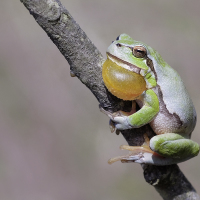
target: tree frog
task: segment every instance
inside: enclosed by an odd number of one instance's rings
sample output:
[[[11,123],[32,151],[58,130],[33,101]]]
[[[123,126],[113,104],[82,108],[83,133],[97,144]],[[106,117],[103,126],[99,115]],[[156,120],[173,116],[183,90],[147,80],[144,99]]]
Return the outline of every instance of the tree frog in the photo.
[[[178,73],[165,62],[156,50],[139,41],[136,41],[126,34],[122,34],[108,47],[107,54],[107,59],[104,63],[102,69],[102,75],[106,88],[115,96],[124,100],[128,100],[133,102],[133,107],[131,113],[126,113],[119,111],[115,113],[111,113],[102,109],[101,110],[109,116],[116,130],[123,130],[127,129],[138,128],[148,123],[156,134],[157,135],[153,137],[143,145],[138,147],[124,145],[120,148],[130,150],[130,154],[111,159],[110,163],[120,160],[123,162],[132,162],[159,165],[169,165],[185,161],[199,154],[199,145],[190,139],[191,135],[196,123],[196,113],[192,102]],[[136,102],[140,108],[137,112],[134,105]]]

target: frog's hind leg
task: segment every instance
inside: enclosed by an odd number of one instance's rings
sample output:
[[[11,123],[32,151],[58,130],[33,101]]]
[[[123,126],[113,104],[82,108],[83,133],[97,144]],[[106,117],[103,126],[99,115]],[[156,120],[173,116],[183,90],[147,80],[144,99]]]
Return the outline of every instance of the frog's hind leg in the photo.
[[[110,164],[111,164],[117,161],[121,161],[123,163],[131,163],[133,162],[141,164],[161,165],[168,165],[171,163],[171,159],[170,158],[166,158],[160,155],[153,151],[149,148],[147,148],[140,146],[133,146],[123,145],[119,148],[126,150],[128,150],[130,151],[128,155],[112,158],[107,162]]]
[[[150,149],[149,144],[150,142],[148,137],[146,133],[144,135],[144,140],[145,140],[142,146],[135,146],[121,145],[120,148],[122,150],[129,150],[129,154],[124,156],[120,156],[113,158],[112,158],[107,162],[110,164],[111,164],[117,161],[121,161],[123,163],[127,163],[134,162],[138,163],[142,163],[146,162],[142,159],[144,156],[151,160],[151,158],[154,154],[154,156],[159,156],[159,155]]]
[[[126,150],[129,150],[130,152],[128,155],[114,158],[110,159],[109,162],[110,164],[117,161],[126,162],[132,162],[156,165],[169,165],[185,161],[195,156],[199,153],[199,145],[195,142],[189,139],[185,139],[185,138],[178,134],[172,133],[166,133],[164,134],[155,136],[151,139],[149,144],[145,142],[142,146],[130,146],[124,145],[119,148]]]
[[[129,154],[124,156],[120,156],[109,159],[108,163],[111,164],[117,161],[121,161],[122,163],[137,162],[138,159],[135,158],[143,157],[141,156],[145,153],[147,153],[151,155],[154,153],[150,148],[141,146],[135,146],[121,145],[120,148],[122,150],[129,150]]]
[[[193,157],[198,155],[199,151],[199,145],[195,142],[180,135],[175,133],[167,133],[159,135],[158,135],[151,138],[150,143],[150,148],[155,152],[164,157],[167,162],[168,165],[177,163],[185,161]],[[158,163],[154,162],[155,165]]]

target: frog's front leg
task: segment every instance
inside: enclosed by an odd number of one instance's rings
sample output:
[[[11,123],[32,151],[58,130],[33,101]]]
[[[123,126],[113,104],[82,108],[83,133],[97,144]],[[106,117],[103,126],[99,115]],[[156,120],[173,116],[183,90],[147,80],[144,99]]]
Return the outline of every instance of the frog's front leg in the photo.
[[[110,118],[114,123],[115,128],[119,130],[122,130],[134,128],[138,128],[150,122],[156,115],[159,111],[159,102],[157,96],[153,90],[150,89],[146,91],[136,99],[140,101],[144,104],[143,105],[142,107],[139,111],[135,112],[135,107],[133,108],[132,109],[131,113],[128,113],[128,115],[125,114],[120,111],[115,113],[111,113],[103,110],[102,108],[101,111],[108,115]]]
[[[158,135],[151,138],[149,146],[150,146],[150,150],[148,147],[143,148],[145,147],[122,146],[121,150],[122,149],[126,149],[130,151],[129,155],[111,159],[110,163],[120,160],[123,162],[132,162],[149,164],[158,165],[169,165],[182,162],[187,160],[198,155],[199,151],[199,145],[195,142],[189,139],[187,139],[180,135],[175,133],[166,133],[164,134]]]
[[[105,114],[110,118],[109,125],[110,129],[112,133],[115,132],[116,132],[117,136],[120,132],[116,127],[116,124],[114,120],[115,119],[117,119],[119,117],[124,120],[126,120],[127,116],[129,116],[135,113],[136,111],[136,102],[134,101],[132,101],[132,107],[130,111],[131,112],[126,112],[121,110],[116,112],[112,113],[108,111],[107,111],[100,106],[99,107],[100,111]],[[123,121],[122,124],[125,124]],[[130,128],[132,128],[131,125]],[[126,129],[128,129],[127,127]]]

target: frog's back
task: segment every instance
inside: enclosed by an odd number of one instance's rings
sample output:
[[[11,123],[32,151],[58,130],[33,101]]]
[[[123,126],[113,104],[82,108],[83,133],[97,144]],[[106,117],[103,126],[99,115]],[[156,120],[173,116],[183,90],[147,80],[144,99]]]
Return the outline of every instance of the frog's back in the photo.
[[[195,126],[196,122],[196,113],[192,101],[189,96],[184,85],[182,80],[177,72],[166,63],[156,51],[155,52],[154,56],[149,56],[152,60],[154,64],[154,68],[156,76],[157,82],[157,86],[153,89],[157,95],[159,99],[160,105],[160,109],[159,113],[156,117],[151,123],[152,127],[157,134],[161,134],[164,132],[173,132],[175,131],[179,133],[189,137]],[[162,130],[157,130],[157,124],[161,124],[159,123],[163,123],[164,129]]]

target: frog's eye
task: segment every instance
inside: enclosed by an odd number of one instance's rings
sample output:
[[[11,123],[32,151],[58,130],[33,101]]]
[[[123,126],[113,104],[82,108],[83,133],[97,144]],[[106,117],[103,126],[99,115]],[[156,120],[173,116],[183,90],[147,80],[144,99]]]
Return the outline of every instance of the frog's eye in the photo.
[[[147,50],[142,46],[135,46],[133,49],[133,55],[138,58],[145,58],[147,54]]]

